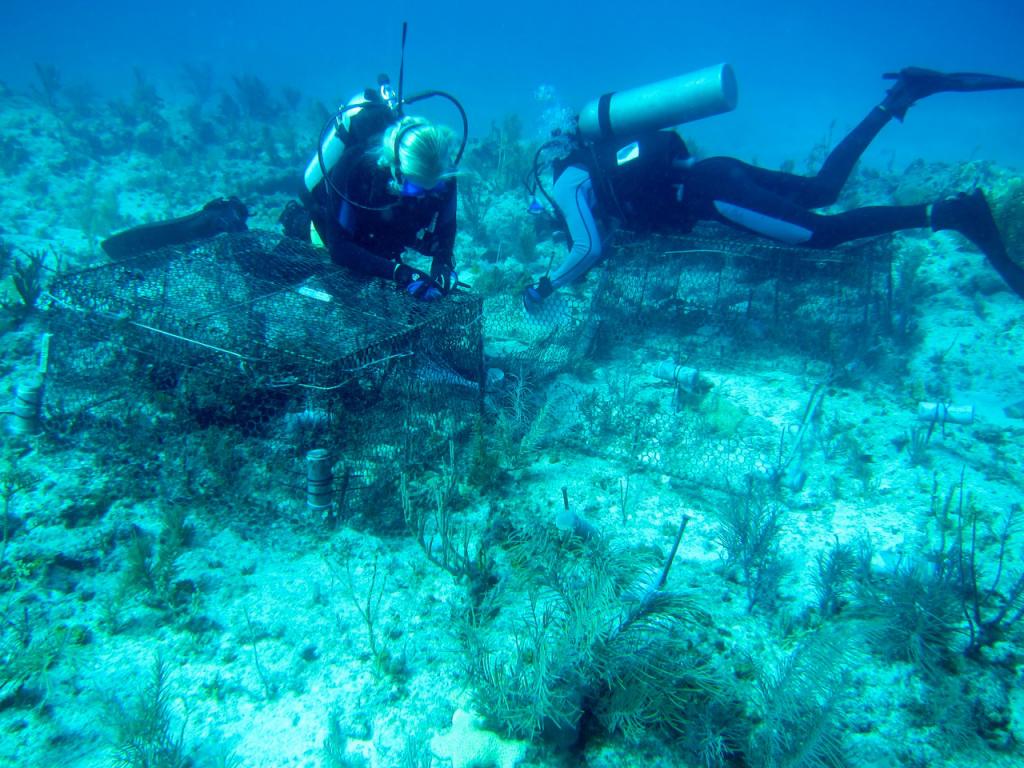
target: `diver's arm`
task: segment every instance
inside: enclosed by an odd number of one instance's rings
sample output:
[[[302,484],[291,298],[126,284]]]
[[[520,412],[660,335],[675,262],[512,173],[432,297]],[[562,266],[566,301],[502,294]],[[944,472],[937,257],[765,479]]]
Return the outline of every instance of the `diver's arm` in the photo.
[[[390,279],[394,277],[395,271],[399,262],[378,255],[340,235],[327,244],[332,262],[346,267],[361,274]]]
[[[556,289],[575,281],[600,261],[603,252],[601,240],[591,208],[594,201],[592,183],[589,173],[582,167],[573,165],[567,168],[559,177],[553,186],[553,198],[559,208],[567,225],[571,246],[567,259],[550,275],[551,286]]]
[[[311,210],[314,225],[329,253],[332,262],[364,275],[393,279],[397,263],[394,259],[377,254],[353,241],[360,226],[360,212],[348,194],[371,205],[376,203],[370,195],[370,184],[377,167],[362,149],[348,148],[328,176],[332,188],[327,188],[327,181],[322,181],[314,189],[312,197],[315,204]]]
[[[328,251],[332,262],[346,267],[361,274],[392,279],[396,263],[393,259],[380,256],[357,244],[350,239],[350,235],[342,223],[348,203],[343,201],[334,215],[325,215],[323,207],[312,207],[311,212],[313,225]]]
[[[451,186],[446,192],[446,197],[442,198],[434,233],[431,254],[436,262],[442,262],[451,267],[455,267],[454,250],[457,228],[457,194],[456,183],[453,178],[447,183]]]

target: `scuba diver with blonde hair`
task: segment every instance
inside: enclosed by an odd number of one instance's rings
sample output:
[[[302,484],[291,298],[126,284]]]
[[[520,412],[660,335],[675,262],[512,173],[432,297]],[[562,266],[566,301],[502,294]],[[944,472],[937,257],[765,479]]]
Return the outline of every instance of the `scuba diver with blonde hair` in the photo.
[[[390,279],[419,299],[433,300],[449,292],[458,281],[454,271],[457,195],[455,168],[459,148],[452,130],[418,117],[398,117],[394,122],[386,123],[393,113],[365,106],[361,109],[370,111],[361,127],[355,118],[346,127],[347,142],[336,162],[325,173],[319,172],[322,150],[306,174],[307,192],[302,198],[302,207],[292,203],[281,216],[286,233],[326,247],[332,261],[363,274]],[[430,272],[418,271],[401,260],[407,247],[431,258]]]
[[[327,120],[318,138],[317,149],[305,171],[300,201],[287,204],[279,219],[287,236],[326,247],[331,261],[365,275],[389,279],[416,298],[429,301],[445,295],[459,285],[454,262],[457,201],[456,169],[468,142],[468,118],[457,98],[436,89],[403,98],[401,72],[397,91],[386,75],[379,75],[376,88],[366,88],[344,104]],[[246,231],[248,210],[237,198],[213,200],[197,212],[176,219],[144,225],[113,235],[101,244],[110,257],[118,258],[228,232]],[[462,120],[461,141],[450,129],[420,117],[405,116],[403,107],[434,98],[446,100],[456,108]],[[402,261],[407,248],[431,258],[430,270],[420,270]],[[295,279],[305,273],[294,266],[282,272]],[[405,24],[403,27],[403,64],[404,69]]]
[[[959,196],[911,205],[879,205],[824,215],[813,210],[834,204],[854,167],[873,138],[894,118],[902,122],[908,109],[920,99],[944,92],[964,92],[1024,88],[1024,81],[979,73],[944,73],[912,66],[884,77],[895,81],[879,104],[831,151],[816,176],[802,176],[760,168],[731,157],[691,158],[683,139],[669,127],[734,109],[737,98],[736,80],[729,65],[721,65],[620,93],[605,94],[584,107],[567,142],[569,151],[553,165],[554,182],[550,195],[541,183],[537,160],[534,169],[535,186],[564,221],[569,237],[569,254],[562,263],[522,291],[527,312],[539,312],[547,298],[558,289],[580,279],[605,256],[604,236],[618,224],[640,232],[689,232],[698,221],[714,221],[796,247],[828,248],[857,239],[911,229],[952,230],[974,243],[1014,292],[1024,298],[1024,268],[1010,259],[984,193],[977,189]]]
[[[457,105],[466,127],[467,120],[457,100],[437,90],[401,102],[383,75],[377,89],[368,89],[340,108],[322,132],[318,150],[306,170],[301,201],[287,204],[279,219],[287,236],[325,247],[332,262],[364,275],[389,279],[416,298],[430,301],[444,296],[459,284],[454,265],[457,199],[455,170],[466,144],[465,132],[460,145],[451,129],[422,118],[401,115],[400,104],[440,95]],[[202,210],[176,219],[136,227],[108,238],[101,244],[108,255],[120,259],[136,253],[213,236],[220,233],[246,231],[247,208],[237,198],[210,201]],[[430,270],[419,270],[402,261],[407,248],[431,258]],[[295,277],[303,273],[293,270],[288,273]]]
[[[434,90],[403,98],[401,76],[397,92],[386,75],[379,75],[376,88],[369,88],[343,104],[322,128],[316,153],[306,168],[301,204],[289,203],[280,219],[286,234],[326,247],[332,261],[363,274],[389,279],[416,298],[430,301],[442,297],[458,285],[454,259],[457,201],[456,169],[468,142],[468,120],[460,102],[446,92]],[[405,116],[404,106],[433,98],[445,99],[457,108],[462,120],[463,134],[459,142],[451,130],[421,117]],[[407,248],[431,258],[430,271],[419,270],[402,261]]]

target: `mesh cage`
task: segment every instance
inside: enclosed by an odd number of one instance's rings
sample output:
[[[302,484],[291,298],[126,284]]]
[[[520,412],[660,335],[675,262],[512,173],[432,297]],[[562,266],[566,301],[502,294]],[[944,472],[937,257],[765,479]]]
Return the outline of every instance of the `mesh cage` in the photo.
[[[678,354],[701,366],[720,365],[754,357],[760,360],[797,351],[801,356],[832,363],[858,353],[850,343],[888,333],[892,303],[891,252],[887,238],[878,238],[843,249],[815,250],[781,246],[709,224],[693,235],[679,238],[650,238],[621,248],[600,291],[594,296],[594,312],[601,327],[594,333],[598,343],[610,345],[666,334]]]
[[[54,350],[48,395],[65,422],[103,421],[104,427],[128,429],[124,403],[175,416],[162,422],[165,430],[186,434],[210,425],[230,427],[245,439],[263,439],[299,473],[305,450],[327,448],[358,495],[398,499],[393,490],[398,473],[433,464],[448,453],[448,442],[477,423],[482,400],[482,342],[481,301],[473,295],[454,294],[435,304],[417,301],[383,280],[363,279],[327,262],[322,252],[298,241],[263,232],[246,232],[167,249],[64,276],[50,290]],[[365,507],[367,500],[353,496],[346,501]]]
[[[710,488],[740,488],[749,477],[769,477],[780,471],[787,455],[786,435],[762,422],[735,427],[725,404],[715,407],[716,393],[690,393],[685,382],[671,380],[681,367],[726,375],[742,370],[786,367],[806,372],[808,359],[819,361],[823,370],[838,369],[863,356],[889,332],[893,304],[889,239],[879,238],[836,250],[814,250],[781,246],[710,224],[685,237],[649,237],[619,246],[614,256],[582,286],[554,294],[535,315],[527,316],[518,300],[492,299],[486,303],[487,354],[493,363],[512,375],[512,392],[526,380],[535,391],[540,380],[550,381],[533,413],[552,422],[544,429],[524,428],[523,433],[550,431],[583,449],[636,469],[649,469]],[[660,360],[669,361],[665,386],[651,387],[652,370]]]
[[[611,258],[576,291],[564,289],[550,297],[535,315],[527,316],[518,297],[499,297],[486,302],[486,334],[489,356],[515,368],[521,361],[554,376],[586,357],[625,345],[667,344],[671,351],[699,366],[726,365],[791,353],[832,363],[861,353],[856,347],[889,332],[892,309],[891,253],[888,238],[878,238],[840,249],[820,250],[781,246],[716,225],[704,225],[689,236],[647,237],[619,245]]]

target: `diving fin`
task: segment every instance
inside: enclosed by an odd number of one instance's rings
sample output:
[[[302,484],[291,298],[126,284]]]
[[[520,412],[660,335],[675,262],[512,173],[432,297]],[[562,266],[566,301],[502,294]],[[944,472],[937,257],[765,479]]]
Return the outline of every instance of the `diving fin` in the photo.
[[[892,115],[902,121],[908,108],[921,98],[941,92],[970,92],[1024,88],[1024,80],[981,73],[964,72],[946,73],[918,67],[908,67],[896,72],[885,73],[882,78],[896,81],[888,91],[886,97],[881,106]]]
[[[165,221],[142,225],[118,233],[101,242],[101,247],[111,258],[122,259],[168,246],[182,244],[196,240],[208,238],[224,232],[241,232],[247,230],[248,209],[237,197],[215,199],[204,205],[201,210],[185,216]]]

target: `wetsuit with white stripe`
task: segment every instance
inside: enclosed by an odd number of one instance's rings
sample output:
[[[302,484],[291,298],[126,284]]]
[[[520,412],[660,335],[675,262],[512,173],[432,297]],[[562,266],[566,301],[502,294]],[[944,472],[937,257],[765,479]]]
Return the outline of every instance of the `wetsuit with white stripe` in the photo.
[[[892,116],[884,110],[876,107],[831,153],[816,176],[808,177],[760,168],[730,157],[715,157],[691,163],[682,140],[673,132],[662,131],[637,141],[625,155],[589,148],[570,156],[565,167],[557,170],[552,196],[566,224],[571,244],[569,257],[550,274],[551,287],[556,289],[578,279],[600,260],[605,252],[597,223],[615,219],[638,231],[688,231],[697,220],[716,220],[787,244],[825,249],[852,240],[929,225],[927,205],[865,207],[827,216],[812,210],[836,203],[841,189],[864,150]]]

